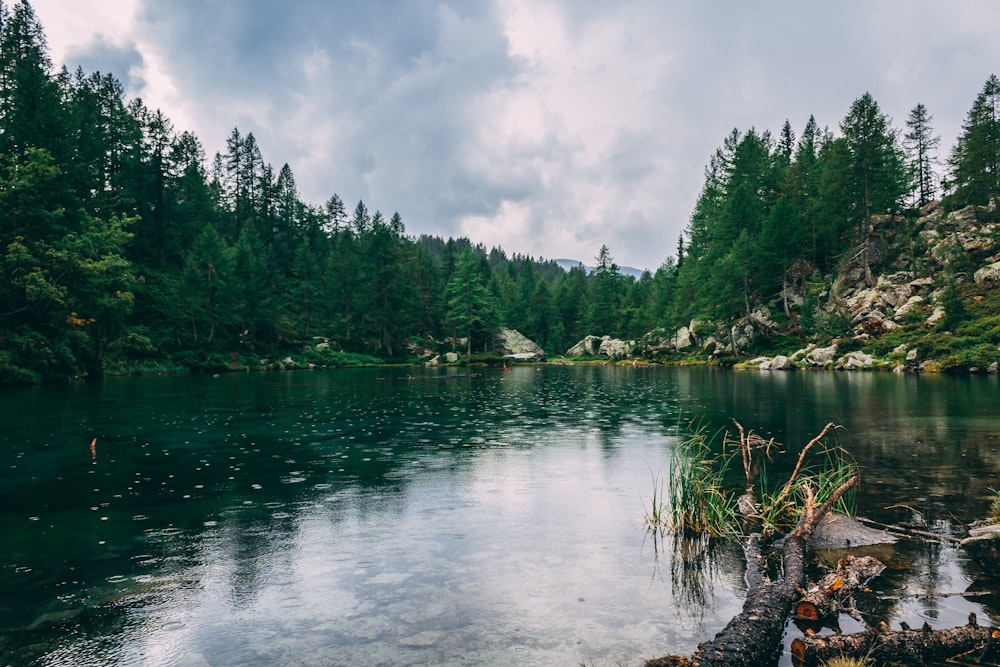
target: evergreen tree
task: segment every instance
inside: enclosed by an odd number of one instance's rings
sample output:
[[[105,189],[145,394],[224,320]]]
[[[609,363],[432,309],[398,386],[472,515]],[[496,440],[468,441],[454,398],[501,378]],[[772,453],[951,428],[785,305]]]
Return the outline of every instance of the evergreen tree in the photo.
[[[534,285],[526,310],[526,316],[522,326],[524,335],[539,344],[544,350],[551,350],[558,349],[561,345],[562,327],[548,282],[544,280],[538,280]]]
[[[446,317],[446,325],[452,332],[453,340],[461,336],[466,338],[467,355],[471,356],[475,339],[484,341],[495,332],[489,328],[489,324],[495,317],[495,302],[484,281],[477,259],[471,248],[467,247],[460,256],[446,290],[448,310]]]
[[[337,234],[345,225],[347,221],[346,209],[341,198],[335,192],[327,201],[324,206],[325,221],[323,227],[324,231],[332,236]]]
[[[30,4],[23,0],[14,4],[10,10],[0,4],[0,127],[0,155],[16,160],[22,157],[29,148],[43,148],[52,156],[56,164],[67,164],[71,154],[71,146],[67,139],[67,125],[60,88],[50,74],[51,64],[43,31]]]
[[[231,310],[238,320],[238,341],[252,347],[258,342],[269,342],[274,338],[263,333],[273,331],[275,315],[269,311],[274,299],[273,288],[274,272],[270,265],[265,247],[254,227],[249,225],[243,229],[235,245],[228,250],[225,265],[229,270],[215,279],[221,283],[223,278],[231,289]],[[214,240],[201,247],[208,247]],[[214,298],[216,294],[211,294],[208,298]],[[206,281],[212,276],[205,276]],[[225,341],[230,344],[236,341]]]
[[[445,290],[440,268],[425,245],[416,244],[409,246],[412,285],[414,296],[413,333],[422,336],[432,338],[440,335],[445,308],[444,299]]]
[[[189,345],[195,349],[211,347],[228,323],[232,302],[230,266],[227,249],[223,240],[212,226],[208,226],[198,238],[187,256],[178,286],[179,292],[174,298],[179,311],[190,323],[190,334]]]
[[[934,183],[934,165],[937,161],[937,148],[941,141],[941,137],[935,135],[931,125],[932,117],[922,103],[914,107],[906,121],[907,132],[904,138],[903,145],[906,149],[911,179],[913,183],[913,197],[918,208],[933,199],[937,188]]]
[[[617,336],[622,328],[622,317],[623,299],[621,275],[618,266],[614,262],[607,245],[602,245],[596,258],[596,264],[590,284],[589,295],[588,329],[591,334]]]
[[[952,202],[955,207],[970,205],[986,205],[1000,196],[1000,79],[995,75],[991,75],[974,101],[949,159],[951,171]]]
[[[849,176],[853,179],[863,216],[857,217],[857,240],[862,265],[868,285],[874,285],[870,264],[871,253],[869,245],[873,212],[890,213],[899,209],[902,198],[908,188],[901,151],[897,144],[897,131],[893,129],[889,119],[868,92],[853,103],[849,112],[840,124],[849,156]]]
[[[787,199],[801,220],[808,221],[808,252],[802,254],[815,265],[819,265],[823,236],[820,221],[822,217],[820,213],[821,201],[820,184],[821,172],[819,160],[819,153],[822,140],[822,134],[813,116],[810,117],[796,145],[793,160],[786,175],[784,192]]]
[[[390,222],[385,221],[381,213],[377,211],[372,217],[370,231],[362,236],[364,248],[364,265],[361,271],[365,277],[365,291],[361,298],[365,306],[365,332],[374,341],[377,349],[392,358],[398,352],[401,341],[412,324],[410,301],[412,290],[412,281],[408,279],[409,267],[403,263],[402,237],[403,225],[401,217],[395,212]]]
[[[555,296],[563,333],[562,348],[568,347],[567,343],[573,344],[587,334],[586,328],[587,278],[586,272],[581,264],[571,268],[558,282],[555,291]]]
[[[765,221],[760,236],[757,254],[757,274],[766,287],[772,289],[780,284],[782,305],[786,317],[791,317],[789,302],[790,277],[789,273],[794,263],[801,257],[806,235],[802,222],[788,198],[780,198]]]

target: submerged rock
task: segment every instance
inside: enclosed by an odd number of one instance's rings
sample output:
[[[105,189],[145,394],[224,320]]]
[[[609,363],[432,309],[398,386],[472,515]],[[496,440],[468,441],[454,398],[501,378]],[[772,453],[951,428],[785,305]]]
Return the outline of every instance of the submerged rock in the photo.
[[[970,536],[962,541],[960,545],[968,554],[976,562],[988,573],[997,574],[1000,570],[1000,524],[988,524],[970,528]]]
[[[821,519],[817,526],[810,543],[810,548],[821,549],[831,549],[889,544],[893,544],[897,541],[896,537],[885,531],[867,527],[846,515],[830,512]]]

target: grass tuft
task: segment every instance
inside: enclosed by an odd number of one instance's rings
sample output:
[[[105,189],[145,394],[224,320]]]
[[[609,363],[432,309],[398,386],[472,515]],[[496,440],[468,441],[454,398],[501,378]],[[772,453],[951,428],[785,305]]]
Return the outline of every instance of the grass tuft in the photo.
[[[857,463],[833,438],[838,428],[830,424],[801,450],[793,472],[782,482],[773,479],[767,468],[775,441],[764,439],[736,423],[738,438],[723,430],[710,434],[704,425],[692,424],[688,437],[672,451],[666,483],[658,474],[653,474],[653,493],[645,515],[646,528],[651,531],[666,530],[679,535],[702,535],[739,539],[748,521],[755,522],[766,537],[793,528],[808,507],[822,505],[839,488],[858,473]],[[740,511],[739,488],[731,481],[730,466],[735,459],[741,460],[748,493],[756,487],[756,496]],[[856,493],[852,490],[839,499],[836,509],[844,514],[853,515]],[[1000,510],[1000,494],[994,507]]]
[[[732,519],[736,514],[736,495],[725,484],[725,479],[732,457],[723,450],[717,453],[713,444],[724,438],[723,430],[710,435],[703,426],[692,426],[690,435],[672,453],[665,500],[668,508],[665,517],[666,527],[674,533],[704,533],[710,536],[734,536],[736,528]]]

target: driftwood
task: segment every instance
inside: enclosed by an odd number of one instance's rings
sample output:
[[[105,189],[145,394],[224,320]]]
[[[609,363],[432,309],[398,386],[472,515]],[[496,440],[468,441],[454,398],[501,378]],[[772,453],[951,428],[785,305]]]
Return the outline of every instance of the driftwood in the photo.
[[[855,593],[862,590],[868,582],[877,576],[885,569],[885,565],[875,557],[867,556],[857,558],[848,556],[841,559],[835,569],[823,577],[813,586],[806,590],[803,596],[794,606],[793,615],[798,619],[816,621],[830,617],[839,612],[843,606],[843,602]]]
[[[808,497],[805,512],[794,529],[784,540],[782,555],[784,574],[782,578],[772,583],[760,586],[748,594],[741,613],[736,616],[710,641],[702,643],[691,658],[683,656],[667,656],[647,661],[645,667],[676,667],[680,666],[713,667],[769,664],[779,643],[794,600],[806,580],[805,569],[807,544],[818,522],[839,500],[844,493],[859,481],[856,475],[839,487],[823,505],[818,507]]]
[[[922,629],[911,629],[905,626],[903,630],[893,631],[883,624],[873,631],[844,635],[819,635],[799,637],[792,641],[791,651],[794,664],[798,667],[811,667],[820,665],[834,658],[845,657],[872,658],[879,662],[888,661],[909,665],[920,665],[943,661],[959,655],[981,650],[989,645],[990,650],[1000,642],[1000,630],[978,626],[975,614],[971,614],[968,625],[956,628],[933,630],[926,623]],[[979,662],[971,664],[992,665],[1000,664],[1000,656],[978,656]]]

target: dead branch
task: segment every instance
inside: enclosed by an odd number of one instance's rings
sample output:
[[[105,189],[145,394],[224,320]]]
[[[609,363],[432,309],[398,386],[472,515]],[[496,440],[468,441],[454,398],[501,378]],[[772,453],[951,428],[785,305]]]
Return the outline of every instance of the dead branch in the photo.
[[[768,664],[780,641],[793,601],[804,585],[807,544],[818,522],[822,517],[859,478],[854,476],[838,488],[824,504],[818,508],[811,502],[795,528],[785,539],[782,551],[784,576],[769,585],[760,586],[750,593],[745,601],[742,612],[735,617],[711,641],[701,644],[692,657],[668,656],[647,661],[646,667],[689,665],[700,667]]]
[[[883,563],[871,556],[857,557],[848,556],[839,560],[836,568],[821,578],[817,583],[806,590],[802,598],[794,605],[793,614],[798,619],[816,621],[831,617],[840,611],[853,594],[862,590],[870,580],[879,575],[886,568]]]
[[[837,426],[832,423],[828,423],[819,434],[814,438],[805,446],[800,454],[795,467],[791,475],[775,500],[773,504],[777,506],[785,499],[792,489],[806,457],[811,448],[823,439],[829,430]]]
[[[879,522],[875,520],[859,516],[855,519],[860,522],[876,526],[888,532],[902,536],[930,538],[936,541],[947,541],[958,545],[963,539],[941,533],[932,532],[895,524],[887,524]]]

